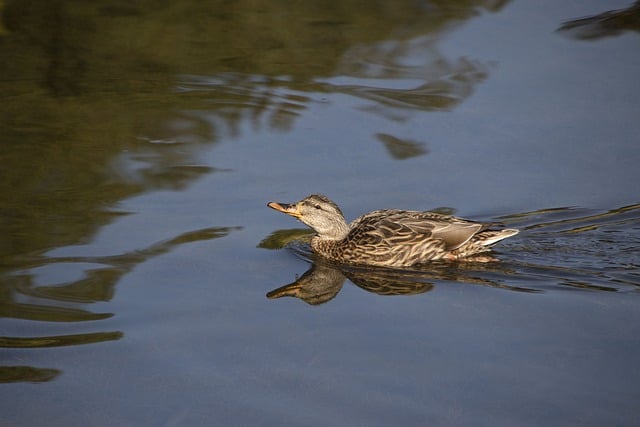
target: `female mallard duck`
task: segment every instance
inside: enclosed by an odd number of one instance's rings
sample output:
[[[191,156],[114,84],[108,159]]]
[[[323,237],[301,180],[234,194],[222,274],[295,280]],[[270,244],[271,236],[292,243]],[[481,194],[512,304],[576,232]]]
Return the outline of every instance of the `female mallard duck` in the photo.
[[[269,207],[294,217],[314,229],[317,234],[311,239],[311,247],[315,253],[335,262],[388,267],[413,266],[436,260],[457,260],[489,251],[492,245],[503,239],[517,234],[518,230],[514,229],[492,230],[488,229],[492,224],[477,223],[452,216],[431,212],[410,211],[394,209],[377,210],[361,216],[348,225],[341,211],[337,205],[324,195],[311,195],[294,204],[288,204],[273,202],[268,203]]]

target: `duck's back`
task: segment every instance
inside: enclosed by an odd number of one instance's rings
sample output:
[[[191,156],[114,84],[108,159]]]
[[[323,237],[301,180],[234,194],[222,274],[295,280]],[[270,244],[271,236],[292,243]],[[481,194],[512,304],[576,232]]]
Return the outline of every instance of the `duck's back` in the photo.
[[[331,249],[331,253],[325,255],[338,261],[383,266],[408,266],[442,258],[471,239],[473,235],[484,228],[483,224],[471,222],[451,216],[431,212],[411,211],[392,209],[374,211],[359,217],[350,224],[350,231],[347,237]]]

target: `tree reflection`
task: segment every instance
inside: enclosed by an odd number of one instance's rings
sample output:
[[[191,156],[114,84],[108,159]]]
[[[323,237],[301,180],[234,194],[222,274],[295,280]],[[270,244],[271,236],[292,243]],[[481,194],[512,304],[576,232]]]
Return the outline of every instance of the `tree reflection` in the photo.
[[[48,257],[53,249],[90,243],[98,231],[126,213],[113,208],[121,201],[150,191],[183,189],[205,175],[227,170],[203,163],[202,152],[218,141],[237,138],[248,127],[286,133],[314,103],[327,103],[327,93],[358,98],[362,109],[390,120],[402,120],[415,112],[449,110],[465,100],[488,74],[483,63],[462,58],[448,58],[437,48],[439,36],[484,10],[497,11],[508,2],[487,0],[370,2],[364,8],[361,1],[272,3],[246,0],[214,3],[198,1],[165,2],[108,0],[99,2],[26,0],[0,3],[0,57],[4,58],[0,73],[0,159],[6,167],[0,168],[0,275],[0,315],[14,319],[53,322],[84,322],[110,318],[114,313],[88,311],[84,305],[112,299],[117,282],[135,266],[182,243],[224,236],[235,229],[222,227],[195,231],[144,249],[96,257]],[[119,338],[120,331],[31,338],[6,337],[5,346],[78,345]],[[425,142],[381,133],[375,136],[397,161],[426,154]],[[60,283],[46,283],[33,271],[55,265],[77,273],[78,278]],[[54,378],[57,372],[12,369],[32,378]]]
[[[101,301],[108,301],[113,297],[115,287],[121,277],[140,264],[152,258],[168,252],[177,246],[186,243],[223,237],[237,228],[220,227],[199,230],[183,234],[167,241],[156,243],[146,248],[114,256],[94,257],[66,257],[42,259],[38,257],[14,260],[25,273],[18,275],[6,276],[0,285],[0,317],[45,322],[87,322],[111,318],[113,313],[95,313],[75,306],[84,305]],[[121,339],[125,334],[120,331],[88,332],[75,334],[22,337],[0,336],[0,348],[11,349],[42,348],[84,345]],[[58,376],[59,370],[9,366],[0,367],[0,382],[31,382],[48,381]],[[71,282],[54,285],[39,284],[35,274],[28,270],[52,265],[64,265],[68,271],[85,268],[89,265],[93,267],[82,272],[83,278]],[[32,302],[20,302],[25,297],[29,298]]]
[[[592,40],[619,35],[627,31],[631,31],[640,32],[640,1],[636,1],[634,4],[625,9],[612,10],[592,16],[576,19],[564,22],[557,30],[573,38],[584,40]]]
[[[111,317],[113,313],[94,313],[78,308],[68,306],[67,304],[86,304],[111,300],[114,294],[114,288],[121,278],[137,266],[153,258],[166,253],[182,244],[224,237],[239,227],[214,227],[185,233],[169,240],[157,243],[145,248],[117,255],[106,256],[42,257],[20,257],[13,260],[25,273],[6,276],[0,290],[0,317],[55,322],[74,322],[98,320]],[[47,266],[62,266],[68,271],[78,271],[82,277],[73,281],[57,284],[39,284],[35,270]],[[25,303],[18,301],[24,295],[42,303]],[[68,303],[63,306],[58,303]]]
[[[403,140],[388,134],[379,133],[374,135],[383,143],[389,154],[393,159],[401,160],[426,154],[428,152],[424,143],[407,139]]]
[[[50,381],[56,378],[61,372],[59,369],[38,368],[29,366],[0,366],[0,383],[29,382],[37,383]]]
[[[206,145],[238,136],[247,126],[287,132],[312,103],[327,103],[326,94],[344,94],[366,101],[359,107],[392,120],[400,120],[417,111],[449,110],[465,100],[488,73],[483,63],[462,58],[448,58],[437,49],[441,35],[477,15],[479,10],[497,11],[509,2],[486,0],[373,2],[364,9],[359,1],[352,0],[328,5],[324,2],[279,3],[229,2],[213,5],[197,1],[158,4],[146,1],[125,4],[115,0],[97,3],[29,0],[2,3],[3,34],[0,54],[5,60],[0,68],[0,140],[3,163],[13,165],[0,172],[0,211],[5,219],[0,226],[4,239],[0,244],[0,256],[73,244],[87,239],[115,217],[108,208],[126,197],[160,189],[179,189],[218,169],[201,163],[199,155]],[[393,158],[402,159],[425,154],[423,141],[408,141],[403,135],[378,136]]]

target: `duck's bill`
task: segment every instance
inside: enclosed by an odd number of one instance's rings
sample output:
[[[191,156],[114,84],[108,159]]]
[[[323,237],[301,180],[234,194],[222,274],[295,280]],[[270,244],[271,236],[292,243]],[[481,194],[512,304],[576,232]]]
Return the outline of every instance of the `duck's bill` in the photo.
[[[273,209],[286,214],[292,216],[296,218],[300,218],[301,214],[299,213],[296,204],[288,204],[275,202],[271,202],[266,205]]]
[[[302,286],[296,282],[280,287],[269,292],[265,295],[269,299],[275,299],[289,296],[296,297],[300,295]]]

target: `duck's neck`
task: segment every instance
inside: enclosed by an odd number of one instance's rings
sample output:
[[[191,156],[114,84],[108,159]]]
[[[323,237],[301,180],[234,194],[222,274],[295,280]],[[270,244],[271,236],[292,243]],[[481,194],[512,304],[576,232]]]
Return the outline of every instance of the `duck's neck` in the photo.
[[[339,224],[333,224],[330,230],[322,233],[316,230],[317,234],[311,239],[311,246],[313,251],[329,259],[335,259],[339,255],[340,249],[342,243],[349,233],[350,227],[344,221]]]
[[[326,241],[340,241],[347,237],[349,233],[350,229],[349,225],[344,221],[333,223],[329,229],[325,230],[319,230],[316,228],[317,235],[315,238],[319,240]]]

